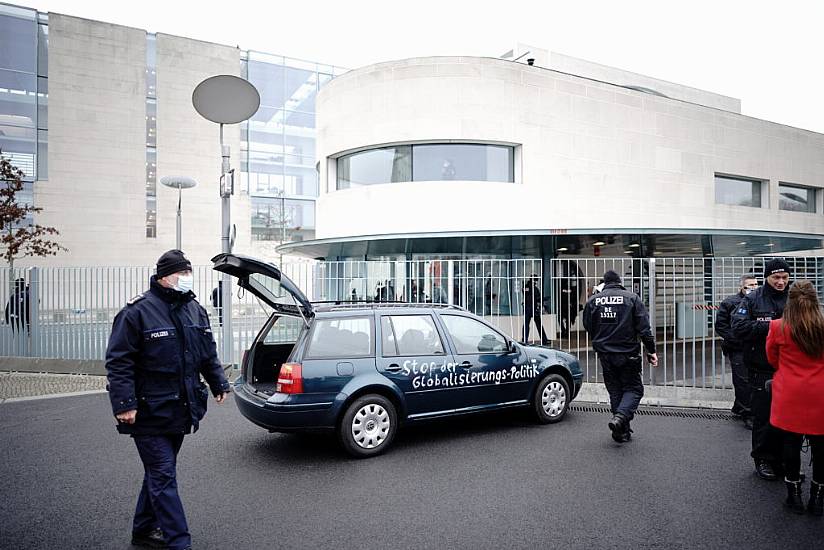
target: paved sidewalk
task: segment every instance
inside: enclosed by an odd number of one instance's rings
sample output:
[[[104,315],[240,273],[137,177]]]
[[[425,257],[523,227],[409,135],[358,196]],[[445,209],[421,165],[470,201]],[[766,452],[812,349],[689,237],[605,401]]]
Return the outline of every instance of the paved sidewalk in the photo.
[[[50,395],[96,391],[105,391],[107,377],[77,374],[70,375],[38,373],[0,372],[0,402],[11,399],[46,396]]]

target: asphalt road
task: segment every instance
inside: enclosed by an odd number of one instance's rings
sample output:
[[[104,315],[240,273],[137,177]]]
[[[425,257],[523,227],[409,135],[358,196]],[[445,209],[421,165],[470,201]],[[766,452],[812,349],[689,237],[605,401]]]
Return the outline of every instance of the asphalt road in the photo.
[[[181,454],[178,479],[196,548],[377,548],[574,548],[815,548],[820,542],[824,519],[788,514],[782,509],[783,485],[754,478],[748,453],[750,431],[730,420],[644,416],[634,421],[635,440],[622,446],[611,442],[603,413],[574,411],[558,426],[536,426],[522,413],[488,414],[402,430],[389,453],[370,460],[353,460],[342,453],[330,438],[319,436],[272,435],[242,419],[232,401],[221,407],[213,403],[199,433],[186,438]],[[4,549],[129,548],[131,517],[143,471],[131,440],[115,432],[106,394],[0,404],[0,453],[3,475],[0,503],[0,546]]]

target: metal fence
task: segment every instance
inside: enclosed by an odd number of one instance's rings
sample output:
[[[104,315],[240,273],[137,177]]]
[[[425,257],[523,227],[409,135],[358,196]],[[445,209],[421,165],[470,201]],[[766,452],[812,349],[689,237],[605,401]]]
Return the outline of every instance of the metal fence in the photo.
[[[581,323],[580,312],[605,270],[613,269],[623,277],[625,287],[641,295],[648,308],[658,341],[660,369],[644,369],[645,384],[676,387],[722,389],[731,388],[731,375],[721,352],[721,340],[715,333],[714,312],[725,297],[738,291],[740,275],[751,272],[761,281],[766,258],[562,258],[543,263],[540,259],[404,260],[295,263],[283,265],[282,269],[312,301],[351,300],[457,304],[482,317],[508,335],[518,340],[541,341],[543,332],[551,345],[577,354],[588,382],[600,382],[596,357]],[[0,355],[71,359],[103,360],[113,318],[129,299],[147,288],[153,267],[93,267],[89,268],[52,268],[0,269],[0,292],[6,304],[4,323],[0,328]],[[222,361],[236,365],[272,311],[229,279],[232,289],[232,352]],[[210,315],[218,347],[222,351],[221,309],[213,295],[222,277],[209,266],[194,267],[195,292]],[[813,280],[820,292],[824,289],[824,257],[786,258],[793,269],[793,278]]]
[[[640,295],[649,310],[659,352],[659,369],[644,368],[644,383],[650,385],[713,389],[727,389],[732,387],[731,373],[721,351],[721,338],[715,334],[715,312],[724,298],[738,292],[741,274],[753,274],[763,285],[763,267],[770,257],[695,257],[691,258],[595,258],[555,259],[550,261],[550,295],[546,304],[550,313],[550,324],[557,327],[555,344],[578,355],[587,381],[600,382],[596,357],[587,334],[583,329],[580,314],[586,301],[606,270],[612,269],[621,275],[625,287]],[[824,290],[824,257],[787,257],[795,280],[806,279],[814,282],[819,292]]]
[[[88,267],[84,268],[50,268],[0,269],[0,293],[6,305],[4,322],[0,327],[0,355],[9,356],[88,360],[103,360],[115,314],[133,297],[147,289],[154,267]],[[282,265],[281,270],[313,301],[349,300],[457,304],[474,312],[514,337],[521,331],[522,281],[531,276],[541,278],[542,260],[473,260],[363,261],[298,263]],[[272,311],[229,278],[233,295],[231,313],[232,350],[230,358],[222,355],[223,362],[237,364]],[[222,312],[217,291],[222,276],[208,266],[194,266],[195,295],[209,313],[218,348],[222,351]]]

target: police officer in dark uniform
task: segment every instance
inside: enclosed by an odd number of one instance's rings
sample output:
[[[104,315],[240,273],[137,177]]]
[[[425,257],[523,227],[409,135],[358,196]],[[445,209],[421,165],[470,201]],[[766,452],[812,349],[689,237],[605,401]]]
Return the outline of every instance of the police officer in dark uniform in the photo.
[[[533,319],[535,323],[538,334],[541,339],[541,345],[546,344],[548,340],[547,336],[542,324],[542,311],[543,307],[539,282],[536,276],[526,280],[524,286],[524,329],[523,342],[527,342],[529,337],[530,329],[530,325]]]
[[[217,355],[207,313],[195,299],[192,289],[191,264],[180,250],[170,250],[162,255],[157,262],[157,274],[151,277],[149,290],[133,298],[115,317],[106,356],[109,394],[119,433],[132,435],[144,467],[144,478],[133,521],[132,544],[159,548],[182,549],[191,548],[191,540],[176,481],[176,460],[185,434],[197,431],[199,422],[205,415],[209,389],[220,404],[225,400],[230,388]],[[201,381],[202,375],[209,387]]]
[[[582,321],[591,338],[593,347],[597,353],[602,367],[604,382],[610,397],[611,410],[613,415],[608,425],[616,442],[630,441],[631,436],[630,423],[644,393],[641,375],[642,364],[640,339],[646,350],[649,363],[655,368],[658,363],[655,342],[646,308],[639,296],[622,286],[620,277],[615,271],[609,270],[604,275],[604,289],[590,297],[585,306]]]
[[[752,430],[752,420],[750,406],[750,391],[747,369],[744,363],[744,345],[732,336],[732,316],[737,309],[743,297],[758,288],[757,280],[751,273],[740,276],[740,285],[739,292],[724,299],[720,305],[716,315],[715,326],[715,332],[723,338],[722,351],[727,358],[731,369],[735,397],[731,412],[743,419],[745,427]]]
[[[771,320],[781,318],[788,298],[789,280],[791,273],[789,265],[782,259],[773,259],[766,264],[764,274],[765,282],[763,286],[743,297],[732,319],[732,336],[744,345],[744,363],[747,368],[751,391],[750,404],[753,417],[752,449],[751,455],[754,460],[756,474],[764,480],[776,480],[783,473],[782,456],[783,440],[781,432],[769,424],[771,397],[765,385],[774,376],[774,369],[769,363],[766,356],[766,340]]]

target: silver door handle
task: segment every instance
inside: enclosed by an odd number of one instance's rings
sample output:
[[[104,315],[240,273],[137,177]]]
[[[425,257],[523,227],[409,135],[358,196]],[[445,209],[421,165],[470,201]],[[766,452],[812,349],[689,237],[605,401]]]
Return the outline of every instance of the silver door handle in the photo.
[[[392,364],[388,366],[385,370],[392,373],[399,372],[401,371],[401,367],[396,364]]]

